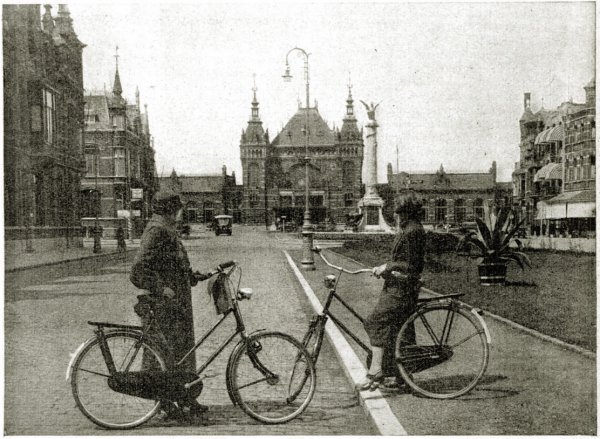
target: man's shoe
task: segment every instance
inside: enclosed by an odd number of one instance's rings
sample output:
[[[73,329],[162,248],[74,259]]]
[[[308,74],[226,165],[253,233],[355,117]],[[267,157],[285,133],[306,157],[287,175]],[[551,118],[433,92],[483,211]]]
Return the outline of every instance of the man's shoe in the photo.
[[[384,380],[384,376],[382,372],[373,375],[368,373],[363,381],[355,386],[356,390],[361,391],[367,391],[365,390],[373,391],[377,389]]]
[[[386,379],[381,383],[380,388],[381,391],[386,392],[398,394],[404,394],[411,393],[411,388],[404,381],[400,381],[395,377],[386,377]]]

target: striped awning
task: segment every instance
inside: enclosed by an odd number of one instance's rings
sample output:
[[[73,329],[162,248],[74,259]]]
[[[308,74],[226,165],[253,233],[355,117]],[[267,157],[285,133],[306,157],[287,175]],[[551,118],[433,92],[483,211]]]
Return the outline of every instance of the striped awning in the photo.
[[[534,182],[537,182],[541,180],[562,180],[562,165],[558,163],[550,163],[547,164],[537,171],[534,177]]]
[[[564,141],[564,129],[562,125],[559,125],[554,127],[547,129],[543,131],[537,135],[535,140],[535,144],[547,143],[559,141]]]

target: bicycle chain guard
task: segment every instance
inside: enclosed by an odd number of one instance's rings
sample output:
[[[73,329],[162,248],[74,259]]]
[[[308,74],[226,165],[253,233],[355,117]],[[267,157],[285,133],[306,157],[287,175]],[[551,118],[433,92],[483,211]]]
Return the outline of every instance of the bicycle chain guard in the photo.
[[[204,385],[201,381],[189,389],[184,388],[185,384],[196,380],[200,377],[193,372],[179,371],[137,371],[135,372],[118,372],[108,378],[108,385],[113,391],[146,399],[178,401],[190,398],[195,399],[201,394]]]

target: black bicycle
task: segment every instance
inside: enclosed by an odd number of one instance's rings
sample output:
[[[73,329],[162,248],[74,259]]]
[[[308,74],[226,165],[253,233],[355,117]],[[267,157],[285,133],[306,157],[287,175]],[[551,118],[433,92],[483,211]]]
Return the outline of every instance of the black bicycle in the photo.
[[[413,391],[422,396],[439,399],[456,398],[469,392],[475,387],[484,374],[488,364],[490,336],[487,326],[481,316],[482,311],[455,300],[464,294],[459,293],[429,297],[419,297],[416,309],[402,326],[395,341],[395,356],[398,373]],[[312,319],[302,342],[316,365],[321,348],[326,324],[329,318],[367,353],[367,367],[371,365],[372,350],[330,311],[331,302],[335,299],[363,324],[365,320],[337,293],[336,289],[342,274],[372,273],[372,269],[363,269],[352,271],[334,265],[327,260],[318,247],[312,250],[319,255],[326,265],[338,271],[338,275],[326,275],[324,282],[329,291],[323,310]],[[290,393],[301,393],[309,378],[305,373],[304,359],[299,357],[297,363],[297,374],[306,378],[305,382],[299,379],[293,380],[294,386]],[[392,272],[396,277],[406,277],[400,273]]]
[[[315,392],[316,374],[312,359],[301,343],[289,335],[279,332],[259,330],[247,335],[238,302],[251,297],[252,289],[240,288],[241,268],[233,260],[220,265],[201,280],[218,274],[219,288],[213,288],[213,298],[222,318],[196,342],[195,346],[173,365],[168,364],[162,347],[148,334],[155,323],[154,311],[150,305],[150,321],[145,327],[92,321],[87,323],[95,327],[94,336],[82,344],[73,355],[66,374],[77,406],[86,417],[99,426],[110,429],[124,429],[137,427],[151,419],[160,409],[162,401],[177,402],[199,396],[205,376],[201,375],[219,354],[239,335],[241,338],[231,353],[226,370],[226,383],[230,400],[251,417],[263,423],[276,424],[287,422],[301,414],[308,406]],[[196,373],[178,371],[177,367],[193,354],[229,315],[233,315],[237,324],[235,331],[210,355]],[[298,389],[298,383],[291,383],[295,379],[302,379],[302,389],[291,394],[289,389]],[[239,274],[236,289],[231,276]],[[299,362],[304,365],[299,375]]]

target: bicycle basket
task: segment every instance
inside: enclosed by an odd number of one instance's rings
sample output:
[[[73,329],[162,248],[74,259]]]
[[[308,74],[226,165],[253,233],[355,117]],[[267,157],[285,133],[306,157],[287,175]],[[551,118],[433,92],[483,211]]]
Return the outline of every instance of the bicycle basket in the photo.
[[[209,280],[207,288],[208,295],[212,296],[217,314],[223,314],[232,308],[231,287],[228,276],[224,273],[221,273]]]

